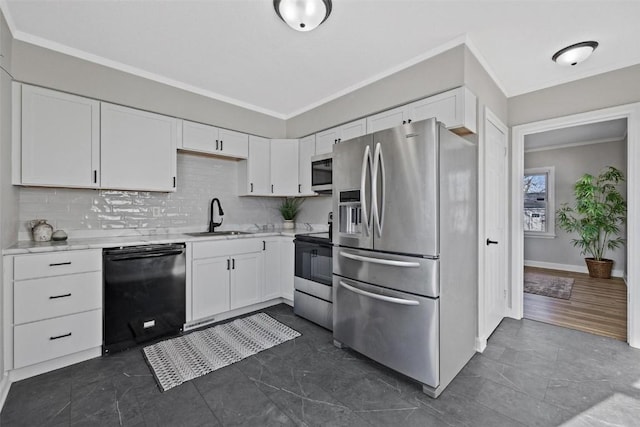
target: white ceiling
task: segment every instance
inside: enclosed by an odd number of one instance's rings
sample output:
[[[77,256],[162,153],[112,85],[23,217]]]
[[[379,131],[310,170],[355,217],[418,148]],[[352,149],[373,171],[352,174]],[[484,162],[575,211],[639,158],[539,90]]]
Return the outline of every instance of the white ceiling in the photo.
[[[507,95],[512,96],[634,64],[640,63],[640,24],[640,1],[542,0],[465,1],[447,0],[333,0],[333,11],[328,20],[314,31],[303,33],[292,30],[275,15],[271,0],[0,0],[1,5],[15,38],[77,56],[281,118],[289,118],[463,42],[467,43]],[[590,59],[575,67],[563,68],[549,60],[553,53],[564,46],[586,40],[597,40],[601,45]]]
[[[539,151],[549,149],[570,147],[615,141],[619,141],[625,138],[627,134],[627,119],[617,119],[608,121],[586,124],[532,134],[525,136],[525,152]]]

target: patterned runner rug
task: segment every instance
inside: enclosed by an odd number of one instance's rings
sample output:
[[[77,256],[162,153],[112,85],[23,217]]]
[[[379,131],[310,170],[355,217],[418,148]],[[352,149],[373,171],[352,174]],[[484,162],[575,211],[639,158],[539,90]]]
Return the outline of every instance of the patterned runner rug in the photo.
[[[259,313],[246,318],[237,319],[231,322],[187,334],[183,336],[167,340],[145,347],[143,353],[152,371],[161,390],[166,391],[185,382],[241,360],[259,352],[300,336],[300,333],[277,321],[265,313]]]
[[[574,283],[574,279],[555,276],[546,274],[525,272],[524,277],[524,292],[534,294],[556,298],[563,299],[570,299],[571,295],[572,287]]]

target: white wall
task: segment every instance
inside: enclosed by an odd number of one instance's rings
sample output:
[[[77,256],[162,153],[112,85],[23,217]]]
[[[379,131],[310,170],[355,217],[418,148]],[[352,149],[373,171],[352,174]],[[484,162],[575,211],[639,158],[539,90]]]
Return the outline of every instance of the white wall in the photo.
[[[564,203],[574,206],[575,199],[573,193],[573,187],[575,183],[583,174],[588,173],[595,175],[603,168],[610,165],[622,170],[626,174],[626,140],[525,153],[525,169],[549,166],[555,166],[555,201],[557,210]],[[570,241],[577,236],[569,234],[559,228],[556,223],[556,238],[552,239],[529,237],[525,235],[524,254],[525,262],[550,263],[571,266],[581,269],[585,268],[584,259],[585,255],[580,255],[580,249],[573,246]],[[614,270],[625,272],[625,248],[607,252],[606,257],[614,260]],[[619,187],[622,193],[626,195],[626,184]],[[623,226],[623,237],[625,231]]]
[[[282,220],[277,209],[281,199],[237,196],[238,166],[237,161],[179,152],[178,157],[178,185],[175,193],[29,187],[19,187],[19,216],[21,232],[28,232],[28,220],[44,218],[57,229],[62,229],[72,236],[76,230],[137,229],[199,227],[203,230],[208,226],[210,200],[215,197],[220,199],[225,213],[224,224],[280,224]],[[158,216],[153,215],[154,206],[159,212]]]

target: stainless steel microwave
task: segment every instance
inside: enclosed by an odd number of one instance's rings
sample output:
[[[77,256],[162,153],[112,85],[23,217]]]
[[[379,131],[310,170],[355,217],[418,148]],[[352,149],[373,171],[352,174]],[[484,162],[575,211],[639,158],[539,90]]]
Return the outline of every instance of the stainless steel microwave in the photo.
[[[326,154],[318,155],[311,157],[311,187],[312,191],[323,194],[327,194],[332,192],[332,167],[333,153],[328,153]]]

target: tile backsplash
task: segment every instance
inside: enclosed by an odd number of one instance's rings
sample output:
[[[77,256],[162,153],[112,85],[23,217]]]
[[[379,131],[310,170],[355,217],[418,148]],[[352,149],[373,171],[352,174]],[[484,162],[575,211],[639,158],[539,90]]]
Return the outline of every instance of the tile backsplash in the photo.
[[[204,230],[208,223],[210,201],[214,197],[220,198],[225,213],[224,220],[225,224],[280,224],[281,218],[277,209],[281,199],[250,197],[238,197],[238,162],[234,161],[186,153],[179,153],[177,165],[178,180],[177,191],[173,193],[31,187],[19,187],[19,214],[21,235],[29,231],[29,220],[44,218],[56,229],[62,229],[70,233],[76,230],[148,229],[163,228],[200,228]]]

